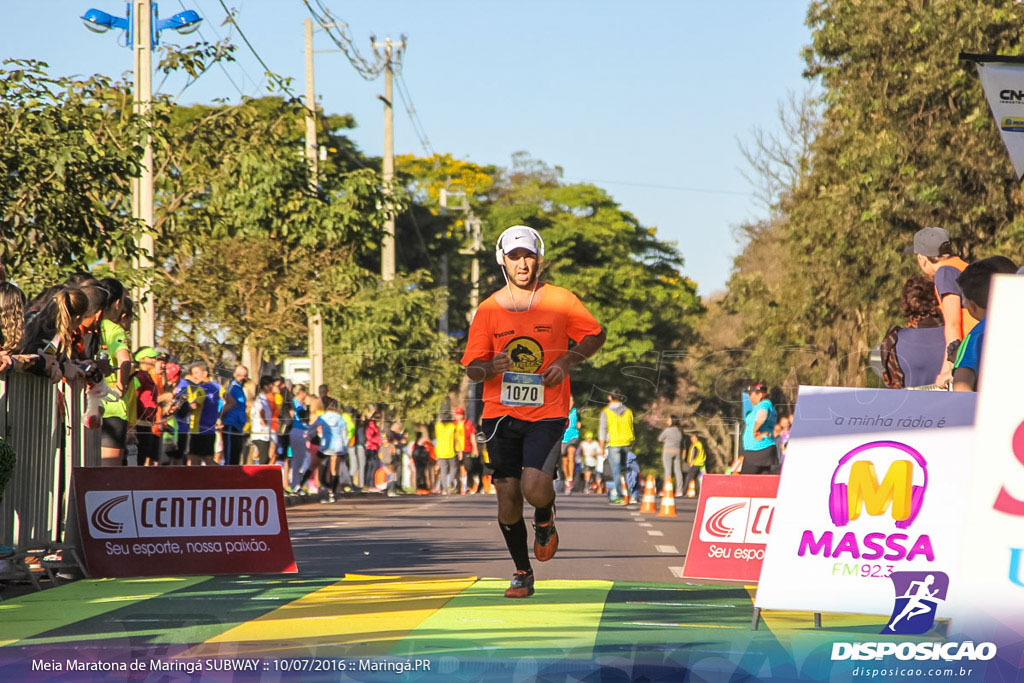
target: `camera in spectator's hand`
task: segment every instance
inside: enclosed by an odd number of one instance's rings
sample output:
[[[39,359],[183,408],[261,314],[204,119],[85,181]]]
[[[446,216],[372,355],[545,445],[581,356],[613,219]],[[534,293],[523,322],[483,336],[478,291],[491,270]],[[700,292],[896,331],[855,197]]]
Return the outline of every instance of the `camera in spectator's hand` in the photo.
[[[114,373],[116,369],[112,366],[108,355],[104,353],[100,353],[96,359],[91,359],[77,364],[84,374],[87,382],[91,385],[101,382],[108,376]]]

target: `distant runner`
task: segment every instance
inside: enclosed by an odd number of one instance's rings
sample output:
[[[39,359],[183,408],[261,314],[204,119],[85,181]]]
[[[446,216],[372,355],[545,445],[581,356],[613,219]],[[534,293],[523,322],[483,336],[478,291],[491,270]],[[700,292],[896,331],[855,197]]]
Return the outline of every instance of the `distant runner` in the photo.
[[[505,597],[526,598],[534,593],[534,576],[529,558],[523,510],[524,497],[535,509],[535,558],[541,562],[551,559],[559,548],[555,520],[553,475],[559,464],[561,443],[569,412],[569,371],[602,347],[606,335],[598,322],[571,291],[538,280],[538,268],[544,257],[544,242],[536,230],[519,224],[504,231],[496,243],[495,258],[505,278],[506,288],[495,292],[479,306],[470,328],[466,350],[461,360],[471,381],[484,383],[482,437],[487,442],[497,495],[499,524],[516,569]],[[569,339],[577,343],[570,351]]]

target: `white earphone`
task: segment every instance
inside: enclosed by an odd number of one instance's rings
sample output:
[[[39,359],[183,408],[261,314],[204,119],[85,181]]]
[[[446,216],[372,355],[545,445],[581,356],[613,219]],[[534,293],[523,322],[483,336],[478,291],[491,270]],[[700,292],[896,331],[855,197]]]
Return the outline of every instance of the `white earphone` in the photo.
[[[516,225],[508,228],[502,232],[497,241],[495,249],[495,260],[498,265],[504,266],[502,242],[506,234],[513,230],[520,229],[524,229],[530,232],[536,238],[538,247],[537,256],[543,260],[545,247],[543,239],[538,231],[528,226],[522,225]]]

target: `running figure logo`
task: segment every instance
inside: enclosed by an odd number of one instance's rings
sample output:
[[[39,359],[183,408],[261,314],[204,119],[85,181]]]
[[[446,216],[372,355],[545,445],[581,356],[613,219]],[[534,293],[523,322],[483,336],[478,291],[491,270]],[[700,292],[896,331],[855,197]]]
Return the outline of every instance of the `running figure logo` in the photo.
[[[886,634],[918,635],[928,632],[933,626],[938,604],[945,601],[948,589],[949,580],[946,573],[935,571],[925,572],[895,572],[891,574],[895,592],[895,602],[892,614],[888,623],[881,633]]]

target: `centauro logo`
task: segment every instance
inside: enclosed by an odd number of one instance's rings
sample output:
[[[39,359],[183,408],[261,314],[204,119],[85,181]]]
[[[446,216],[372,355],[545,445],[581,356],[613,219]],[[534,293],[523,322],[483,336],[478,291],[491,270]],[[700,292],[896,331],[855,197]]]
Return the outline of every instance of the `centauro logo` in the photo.
[[[206,489],[198,490],[90,491],[85,494],[86,517],[90,535],[97,539],[161,538],[182,536],[203,537],[249,535],[277,535],[281,528],[275,491],[268,489]]]
[[[111,510],[128,500],[129,495],[117,495],[96,506],[90,517],[90,522],[93,527],[101,532],[113,535],[120,535],[125,526],[123,522],[117,521],[110,517]]]
[[[531,337],[522,336],[513,339],[506,345],[505,351],[509,356],[511,363],[510,371],[521,373],[537,373],[543,365],[544,354],[541,345]]]
[[[705,505],[705,517],[700,529],[700,539],[705,542],[726,543],[766,543],[774,514],[775,498],[723,497],[713,496],[708,499]]]

